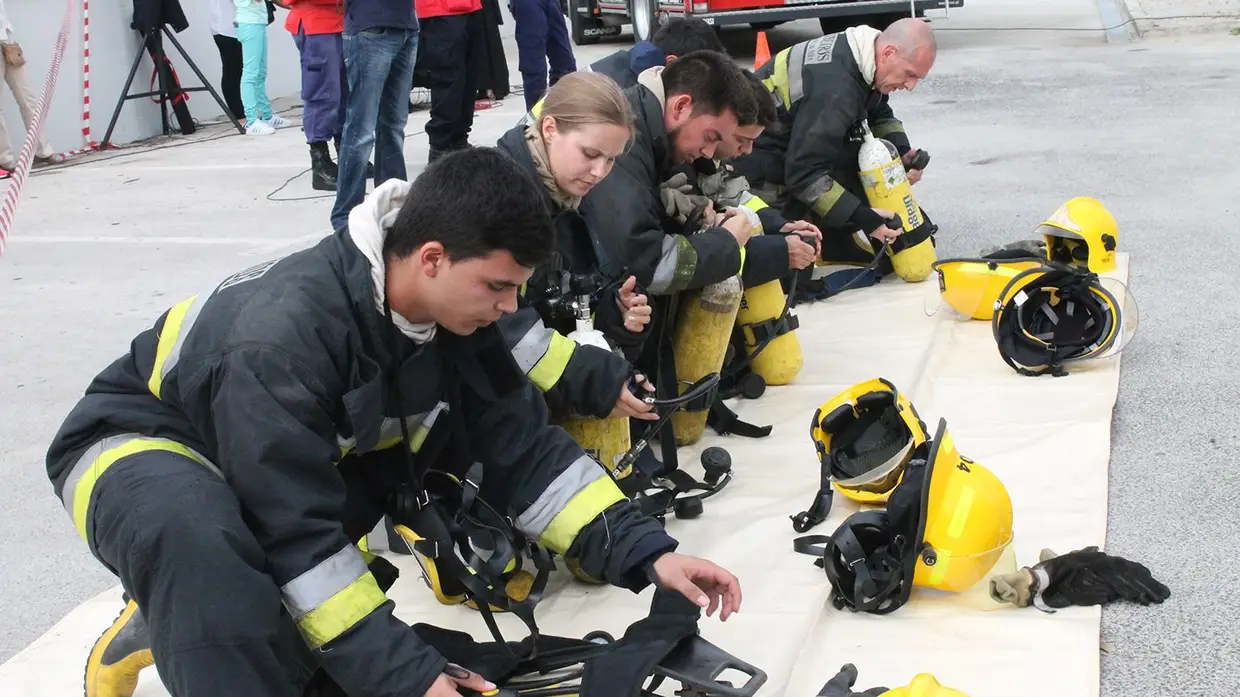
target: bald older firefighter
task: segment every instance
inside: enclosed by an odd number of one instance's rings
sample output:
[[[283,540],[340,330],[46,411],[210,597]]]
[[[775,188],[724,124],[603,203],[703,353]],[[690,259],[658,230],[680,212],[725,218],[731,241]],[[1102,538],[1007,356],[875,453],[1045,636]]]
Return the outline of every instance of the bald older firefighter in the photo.
[[[781,129],[769,129],[755,141],[753,152],[734,161],[736,170],[788,218],[813,220],[823,232],[822,260],[866,265],[872,262],[883,243],[894,243],[903,230],[891,220],[895,212],[869,206],[858,173],[858,132],[865,121],[875,136],[892,142],[906,167],[913,165],[919,152],[911,147],[903,125],[889,106],[889,95],[897,90],[911,90],[929,73],[936,55],[936,44],[929,24],[908,17],[897,21],[881,32],[865,25],[802,42],[783,50],[756,71],[778,100]],[[878,271],[883,274],[891,272],[890,261],[884,258]],[[921,170],[908,171],[909,182],[920,180]],[[869,238],[862,243],[858,231]]]
[[[411,183],[391,179],[352,211],[347,225],[311,248],[243,270],[171,307],[89,386],[49,446],[46,466],[55,491],[92,555],[119,578],[130,604],[90,653],[86,677],[87,696],[131,695],[140,668],[152,662],[173,697],[296,697],[324,672],[348,695],[447,697],[489,687],[478,675],[464,677],[395,615],[374,565],[355,546],[384,516],[453,526],[453,510],[470,510],[483,500],[525,538],[557,554],[569,553],[593,576],[637,592],[652,582],[681,592],[702,607],[721,601],[723,618],[739,606],[736,577],[709,562],[675,553],[677,542],[626,498],[605,471],[558,427],[549,426],[543,397],[519,369],[494,322],[516,308],[517,289],[552,250],[552,227],[536,183],[495,149],[475,148],[443,157]]]

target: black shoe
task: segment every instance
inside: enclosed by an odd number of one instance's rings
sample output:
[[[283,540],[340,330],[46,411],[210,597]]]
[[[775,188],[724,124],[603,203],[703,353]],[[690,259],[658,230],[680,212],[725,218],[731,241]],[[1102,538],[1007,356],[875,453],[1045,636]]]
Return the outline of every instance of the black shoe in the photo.
[[[335,191],[337,187],[338,166],[332,162],[326,143],[312,143],[310,149],[312,168],[312,189],[326,191]]]

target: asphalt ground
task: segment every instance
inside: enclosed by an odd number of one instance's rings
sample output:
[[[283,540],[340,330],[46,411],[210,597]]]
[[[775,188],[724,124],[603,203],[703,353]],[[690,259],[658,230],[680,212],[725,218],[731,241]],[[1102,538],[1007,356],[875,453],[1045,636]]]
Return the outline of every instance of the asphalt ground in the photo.
[[[1222,602],[1239,544],[1236,418],[1229,411],[1240,388],[1233,350],[1240,341],[1240,308],[1232,301],[1240,177],[1232,157],[1240,148],[1233,126],[1240,123],[1240,38],[1221,34],[1150,38],[1132,43],[1106,44],[1093,0],[1049,0],[1039,3],[967,0],[967,7],[935,19],[941,51],[933,72],[913,93],[899,93],[892,101],[916,145],[934,154],[916,194],[940,228],[939,256],[970,254],[986,246],[1027,237],[1040,220],[1069,198],[1085,194],[1102,200],[1120,221],[1120,248],[1132,254],[1130,290],[1140,310],[1140,331],[1124,353],[1120,393],[1115,412],[1107,551],[1143,562],[1173,591],[1162,607],[1116,606],[1103,610],[1103,696],[1240,694],[1239,640]],[[311,243],[327,232],[331,199],[287,200],[318,195],[309,186],[305,143],[296,127],[267,138],[215,137],[224,130],[206,128],[206,143],[96,155],[76,165],[42,172],[28,180],[9,247],[0,261],[0,391],[0,501],[5,531],[0,550],[0,661],[21,650],[79,602],[116,583],[87,553],[52,492],[42,463],[48,442],[92,376],[127,350],[130,340],[171,304],[241,267]],[[496,108],[478,113],[472,141],[489,146],[521,116],[523,99],[515,93]],[[405,150],[412,175],[425,164],[424,110],[411,115]],[[768,31],[772,51],[819,33],[816,21],[801,21]],[[725,41],[741,63],[752,64],[754,31],[725,29]],[[576,51],[582,64],[630,44],[627,37]],[[520,83],[509,17],[503,29],[513,85]],[[297,117],[296,98],[281,102]]]

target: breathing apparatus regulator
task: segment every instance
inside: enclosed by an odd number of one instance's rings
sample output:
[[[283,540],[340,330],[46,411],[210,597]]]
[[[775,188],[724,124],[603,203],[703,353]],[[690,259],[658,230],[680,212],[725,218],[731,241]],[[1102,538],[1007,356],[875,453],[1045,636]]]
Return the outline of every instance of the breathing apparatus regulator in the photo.
[[[820,490],[811,509],[793,518],[794,529],[801,533],[826,519],[830,509],[831,487],[860,504],[885,504],[883,508],[864,508],[848,516],[832,535],[804,535],[793,540],[794,551],[815,557],[832,587],[832,603],[836,608],[885,615],[907,603],[914,586],[956,593],[968,590],[987,578],[1013,539],[1012,503],[1005,487],[989,469],[959,453],[942,418],[932,438],[912,405],[889,381],[878,378],[857,384],[833,398],[816,411],[811,433],[822,464]]]
[[[626,387],[630,394],[656,409],[661,417],[645,429],[636,442],[632,441],[629,417],[611,417],[604,419],[574,419],[561,424],[611,475],[626,493],[636,499],[644,511],[658,517],[671,510],[679,518],[695,518],[703,511],[702,501],[716,493],[731,480],[731,458],[725,449],[717,447],[706,448],[700,457],[705,472],[704,482],[699,482],[677,468],[665,473],[639,471],[639,457],[648,447],[655,434],[687,406],[702,402],[716,391],[720,378],[719,371],[707,372],[688,384],[678,396],[660,399],[644,387],[645,376],[635,372]],[[615,351],[606,337],[594,327],[589,312],[591,298],[604,284],[600,274],[571,275],[564,271],[559,288],[549,303],[552,312],[572,311],[577,329],[568,336],[578,343]],[[696,495],[681,496],[694,491],[704,492]]]

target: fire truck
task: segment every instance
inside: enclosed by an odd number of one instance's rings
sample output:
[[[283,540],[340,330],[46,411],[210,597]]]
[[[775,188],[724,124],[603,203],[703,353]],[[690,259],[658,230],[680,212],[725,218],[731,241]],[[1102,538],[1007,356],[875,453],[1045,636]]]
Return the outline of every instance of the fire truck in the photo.
[[[746,24],[757,30],[764,31],[783,23],[803,19],[818,18],[824,33],[832,33],[854,25],[865,24],[881,29],[901,17],[923,17],[926,11],[963,7],[965,0],[562,0],[562,8],[568,16],[572,40],[577,46],[597,43],[601,38],[620,35],[623,25],[631,25],[635,41],[649,41],[662,18],[674,16],[696,17],[715,27]]]

